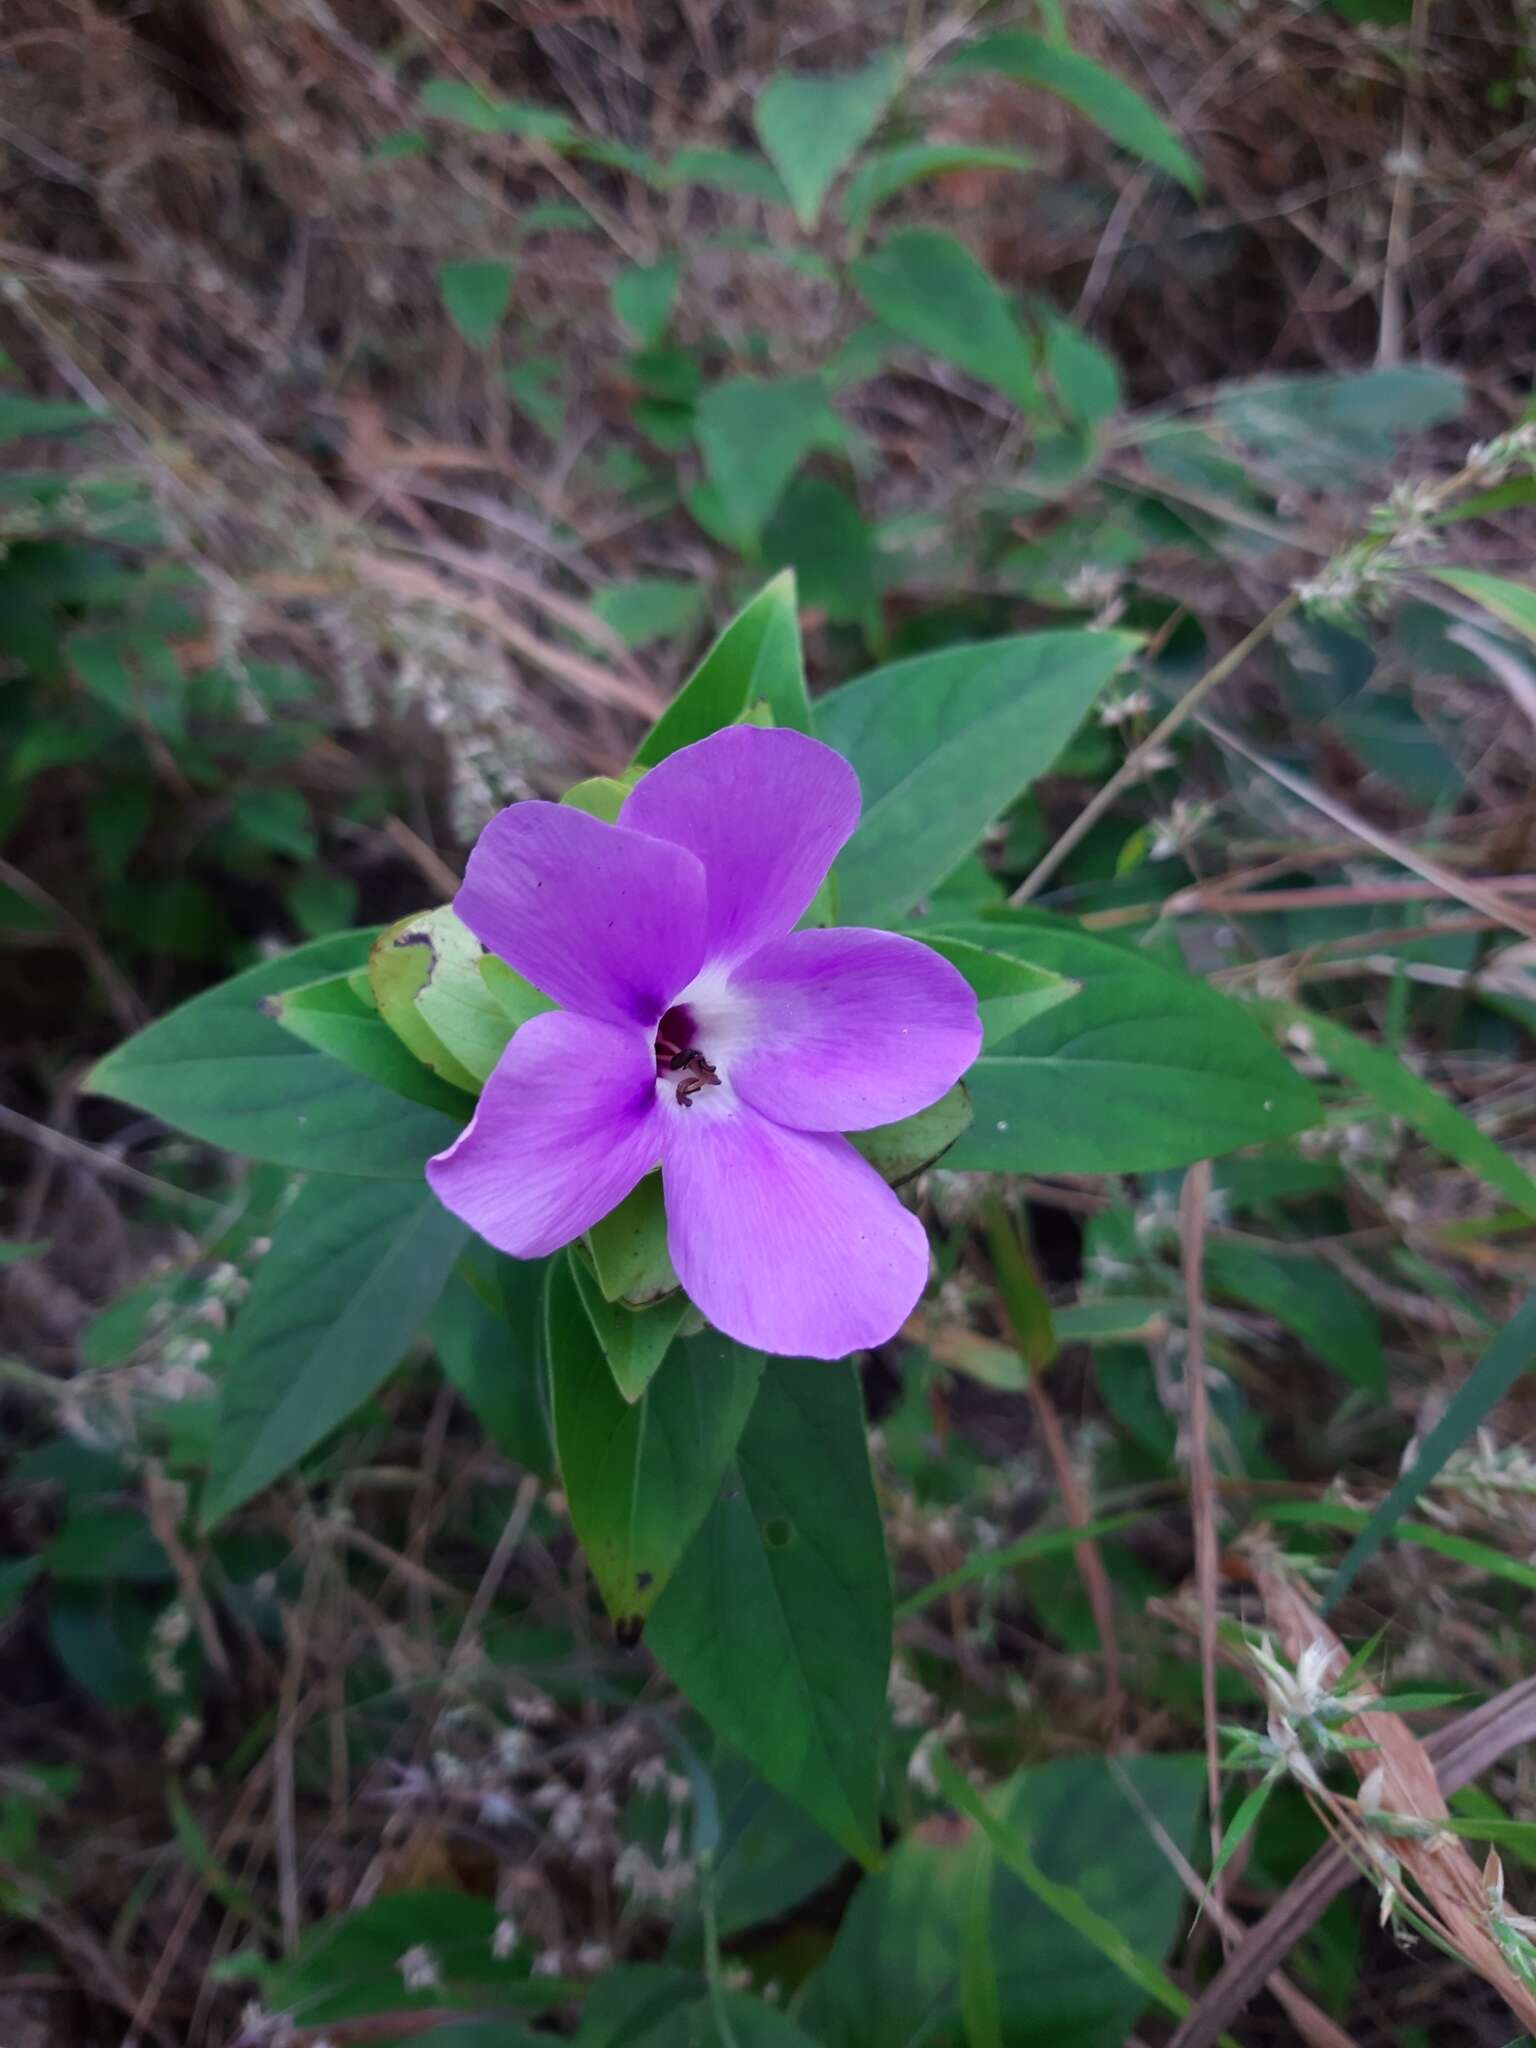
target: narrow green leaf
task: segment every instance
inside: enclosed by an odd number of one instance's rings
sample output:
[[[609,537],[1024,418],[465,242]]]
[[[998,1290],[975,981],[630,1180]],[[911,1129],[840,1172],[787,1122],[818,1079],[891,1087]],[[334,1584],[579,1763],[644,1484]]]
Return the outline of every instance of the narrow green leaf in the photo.
[[[870,1474],[858,1380],[849,1366],[777,1358],[770,1362],[728,1481],[652,1618],[649,1641],[658,1659],[715,1732],[743,1753],[764,1779],[796,1802],[862,1861],[878,1858],[877,1758],[890,1656],[890,1590],[880,1518]]]
[[[385,1382],[423,1326],[469,1236],[466,1227],[442,1208],[424,1183],[356,1182],[317,1175],[306,1183],[280,1223],[237,1320],[220,1388],[220,1409],[201,1517],[208,1529],[293,1467]]]
[[[0,445],[31,435],[61,434],[104,423],[111,416],[75,401],[38,399],[20,391],[0,392]]]
[[[237,1916],[269,1934],[273,1932],[258,1900],[232,1878],[219,1861],[191,1810],[177,1781],[172,1777],[166,1781],[167,1806],[177,1839],[187,1860],[202,1876],[208,1890]]]
[[[1536,643],[1536,590],[1505,578],[1464,568],[1433,568],[1427,572],[1434,579],[1473,599],[1502,623],[1513,628],[1527,639]]]
[[[1389,1053],[1362,1040],[1334,1020],[1287,1005],[1261,1006],[1292,1030],[1306,1033],[1308,1043],[1331,1068],[1351,1081],[1385,1111],[1411,1125],[1432,1146],[1482,1178],[1525,1214],[1536,1218],[1536,1181],[1457,1107]]]
[[[490,346],[509,308],[513,278],[511,264],[493,260],[464,260],[441,265],[437,276],[444,309],[460,335],[471,348],[482,352]]]
[[[1198,165],[1159,114],[1132,86],[1088,57],[1031,33],[1006,32],[989,36],[963,50],[944,69],[950,75],[998,74],[1039,86],[1079,109],[1121,146],[1168,173],[1198,197],[1204,183]]]
[[[703,1522],[753,1405],[764,1360],[712,1331],[674,1344],[640,1398],[631,1404],[617,1389],[585,1308],[570,1256],[552,1262],[549,1282],[547,1343],[557,1450],[571,1517],[599,1590],[623,1640],[634,1641]]]
[[[179,1007],[106,1056],[91,1073],[88,1086],[152,1114],[201,1141],[256,1159],[304,1171],[397,1178],[419,1183],[424,1159],[454,1142],[460,1123],[438,1111],[403,1105],[399,1097],[303,1044],[262,1012],[262,999],[311,980],[353,968],[366,959],[374,933],[337,933],[263,963]]]
[[[935,230],[913,228],[898,232],[852,266],[854,287],[882,322],[900,336],[947,361],[1003,394],[1028,415],[1040,411],[1041,395],[1032,365],[1030,346],[1006,295],[972,254],[952,236]]]
[[[1025,172],[1034,168],[1033,158],[1017,150],[958,143],[923,143],[908,144],[869,155],[850,177],[839,208],[846,226],[861,235],[878,209],[909,184],[956,171],[986,169]]]
[[[777,173],[763,159],[743,151],[697,147],[678,150],[665,169],[663,183],[668,187],[697,184],[782,206],[790,205],[789,196]]]
[[[1114,1533],[1146,1518],[1153,1510],[1149,1509],[1102,1516],[1080,1527],[1054,1528],[1033,1533],[1012,1544],[973,1556],[968,1562],[904,1599],[896,1610],[896,1620],[904,1621],[954,1591],[1022,1565],[1063,1554],[1086,1542]]]
[[[422,113],[483,134],[525,136],[557,144],[573,142],[579,133],[569,119],[557,110],[527,102],[503,100],[483,94],[471,84],[457,79],[432,79],[423,86],[417,101]]]
[[[1163,2010],[1182,2017],[1192,2009],[1192,2003],[1157,1964],[1140,1955],[1119,1928],[1088,1905],[1074,1888],[1048,1878],[1032,1855],[1026,1838],[999,1818],[942,1750],[934,1749],[931,1760],[941,1791],[982,1833],[1000,1862],[1027,1887],[1035,1898]]]
[[[777,575],[728,624],[685,685],[636,750],[635,763],[643,768],[653,766],[671,753],[741,719],[749,706],[761,699],[770,707],[774,724],[806,732],[812,729],[800,641],[796,588],[792,572]]]
[[[1530,1591],[1536,1591],[1536,1566],[1480,1542],[1427,1524],[1401,1521],[1394,1526],[1393,1540],[1424,1548]],[[1357,1533],[1368,1525],[1371,1511],[1331,1501],[1297,1501],[1266,1504],[1264,1520],[1280,1525],[1326,1526]],[[1339,1682],[1339,1690],[1347,1689],[1348,1673]]]
[[[802,228],[814,228],[830,185],[877,126],[902,80],[902,59],[899,51],[884,51],[858,72],[835,75],[777,77],[761,93],[753,113],[759,139],[782,179]]]
[[[991,1937],[991,1897],[993,1882],[993,1856],[983,1837],[975,1845],[967,1893],[962,1913],[959,1985],[961,2016],[967,2048],[1004,2048],[998,1978]]]
[[[1479,1360],[1472,1372],[1451,1399],[1442,1417],[1418,1447],[1414,1461],[1401,1475],[1353,1542],[1329,1585],[1323,1611],[1332,1607],[1390,1536],[1404,1516],[1453,1455],[1507,1395],[1536,1359],[1536,1294],[1532,1294]]]
[[[837,862],[841,915],[850,924],[880,924],[902,919],[923,896],[964,861],[984,831],[1031,783],[1047,773],[1101,690],[1139,643],[1127,633],[1047,632],[949,648],[873,671],[820,697],[815,706],[815,734],[843,754],[859,775],[863,799],[862,822]],[[989,941],[969,932],[962,935],[984,946]]]
[[[1224,1238],[1211,1241],[1206,1252],[1206,1281],[1217,1293],[1233,1297],[1266,1313],[1290,1330],[1318,1357],[1351,1382],[1384,1398],[1388,1387],[1378,1317],[1337,1270],[1322,1260],[1269,1253],[1261,1244]]]
[[[991,1861],[990,1946],[996,1969],[1001,2038],[1026,2048],[1114,2048],[1136,2037],[1147,1995],[1139,1982],[1104,1964],[1104,1922],[1150,1971],[1173,1939],[1186,1911],[1183,1889],[1160,1833],[1188,1854],[1196,1834],[1201,1776],[1197,1758],[1130,1754],[1114,1759],[1086,1755],[1022,1770],[984,1796],[988,1819],[1005,1827],[1050,1883],[1092,1904],[1095,1940],[1079,1933],[1012,1871],[982,1828],[936,1820],[903,1833],[878,1872],[863,1879],[843,1912],[831,1953],[803,1985],[796,2013],[823,2048],[959,2048],[964,2039],[960,1979],[978,1858]]]
[[[1255,1827],[1280,1775],[1272,1771],[1249,1791],[1240,1803],[1221,1838],[1208,1879],[1207,1891],[1213,1886],[1237,1849]]]

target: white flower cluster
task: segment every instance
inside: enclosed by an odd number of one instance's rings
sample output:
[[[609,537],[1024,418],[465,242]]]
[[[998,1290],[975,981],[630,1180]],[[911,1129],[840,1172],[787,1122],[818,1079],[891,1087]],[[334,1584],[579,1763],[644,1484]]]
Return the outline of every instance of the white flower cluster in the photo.
[[[1480,484],[1487,486],[1502,481],[1518,468],[1536,467],[1536,421],[1527,421],[1503,434],[1473,445],[1468,452],[1466,466]]]

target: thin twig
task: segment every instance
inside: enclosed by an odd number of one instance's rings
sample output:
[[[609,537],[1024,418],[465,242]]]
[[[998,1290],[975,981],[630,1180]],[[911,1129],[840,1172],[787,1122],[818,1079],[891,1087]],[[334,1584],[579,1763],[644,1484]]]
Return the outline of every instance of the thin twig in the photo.
[[[1135,1806],[1147,1829],[1188,1893],[1202,1908],[1229,1946],[1236,1943],[1246,1931],[1215,1891],[1207,1885],[1169,1833],[1118,1758],[1108,1758],[1109,1768],[1126,1799]],[[1265,1988],[1282,2006],[1308,2048],[1359,2048],[1357,2041],[1338,2026],[1278,1969],[1265,1980]]]
[[[218,1211],[224,1206],[214,1199],[148,1175],[116,1158],[110,1153],[0,1104],[0,1128],[60,1157],[71,1159],[92,1171],[152,1198],[176,1202],[207,1211]]]
[[[120,1030],[131,1035],[143,1025],[147,1014],[136,995],[91,934],[56,897],[6,860],[0,859],[0,881],[37,909],[52,917],[78,953],[99,985]]]
[[[1010,905],[1019,906],[1034,896],[1126,788],[1140,779],[1145,761],[1193,715],[1205,698],[1234,672],[1296,609],[1300,601],[1294,591],[1282,599],[1249,633],[1200,677],[1100,788],[1010,897]]]
[[[541,1488],[537,1474],[527,1473],[519,1484],[510,1514],[466,1613],[447,1661],[447,1669],[451,1674],[461,1668],[473,1654],[478,1634],[502,1581],[505,1571],[525,1533]]]
[[[1302,777],[1256,750],[1216,720],[1203,715],[1198,722],[1214,739],[1361,842],[1433,885],[1436,889],[1529,938],[1536,938],[1536,917],[1518,908],[1507,896],[1472,879],[1461,877],[1375,826]]]

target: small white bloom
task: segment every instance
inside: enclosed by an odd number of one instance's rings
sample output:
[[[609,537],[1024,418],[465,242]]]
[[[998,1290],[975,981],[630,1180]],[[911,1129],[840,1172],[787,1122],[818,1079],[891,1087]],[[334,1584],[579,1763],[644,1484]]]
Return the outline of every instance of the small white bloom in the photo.
[[[441,1982],[438,1963],[431,1950],[425,1944],[415,1944],[397,1958],[397,1966],[407,1991],[425,1991],[439,1988]]]

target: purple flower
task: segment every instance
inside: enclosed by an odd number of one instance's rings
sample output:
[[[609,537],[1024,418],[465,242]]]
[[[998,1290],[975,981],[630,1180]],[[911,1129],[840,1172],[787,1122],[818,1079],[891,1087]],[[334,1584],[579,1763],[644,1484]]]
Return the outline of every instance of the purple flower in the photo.
[[[525,1022],[501,1056],[467,1130],[426,1168],[437,1197],[500,1251],[531,1259],[565,1246],[611,1210],[660,1163],[671,1255],[685,1292],[717,1329],[768,1352],[836,1358],[891,1338],[921,1295],[929,1261],[924,1228],[841,1133],[889,1124],[934,1103],[974,1061],[982,1038],[974,994],[953,966],[914,940],[870,929],[793,930],[858,821],[857,777],[833,750],[794,731],[733,727],[671,755],[639,781],[614,825],[556,803],[524,802],[498,813],[479,837],[454,909],[485,946],[563,1007]]]

